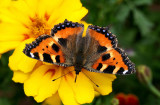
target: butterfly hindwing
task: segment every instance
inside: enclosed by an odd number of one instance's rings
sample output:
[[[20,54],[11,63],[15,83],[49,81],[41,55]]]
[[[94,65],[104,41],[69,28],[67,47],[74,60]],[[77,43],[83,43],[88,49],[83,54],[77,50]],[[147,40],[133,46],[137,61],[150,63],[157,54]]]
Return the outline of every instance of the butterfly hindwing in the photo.
[[[136,71],[134,69],[134,64],[132,63],[131,62],[127,56],[121,49],[117,48],[110,50],[102,54],[102,56],[93,64],[92,68],[99,71],[100,72],[108,73],[117,74],[130,74]]]
[[[87,34],[91,37],[92,42],[90,47],[94,47],[87,50],[89,51],[86,51],[91,53],[87,55],[88,57],[88,62],[86,63],[84,68],[85,68],[90,71],[103,73],[120,74],[130,74],[135,72],[135,68],[134,65],[129,59],[124,51],[119,48],[117,48],[117,42],[118,44],[116,37],[110,31],[109,33],[108,27],[104,28],[102,28],[95,26],[89,26],[87,30]],[[95,46],[92,46],[93,45]]]

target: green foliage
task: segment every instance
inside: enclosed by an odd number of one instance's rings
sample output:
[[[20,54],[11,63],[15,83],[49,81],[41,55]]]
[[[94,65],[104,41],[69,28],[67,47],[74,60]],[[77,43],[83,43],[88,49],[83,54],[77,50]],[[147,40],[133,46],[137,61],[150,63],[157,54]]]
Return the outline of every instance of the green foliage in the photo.
[[[8,102],[10,101],[5,98],[1,98],[0,101],[0,105],[12,105]]]

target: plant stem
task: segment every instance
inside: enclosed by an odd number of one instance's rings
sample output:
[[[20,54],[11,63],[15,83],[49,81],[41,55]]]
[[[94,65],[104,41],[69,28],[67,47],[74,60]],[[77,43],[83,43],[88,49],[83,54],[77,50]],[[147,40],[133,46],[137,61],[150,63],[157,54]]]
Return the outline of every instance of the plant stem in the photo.
[[[156,88],[155,87],[150,81],[148,84],[149,89],[152,91],[153,95],[154,93],[159,99],[160,97],[160,91]]]

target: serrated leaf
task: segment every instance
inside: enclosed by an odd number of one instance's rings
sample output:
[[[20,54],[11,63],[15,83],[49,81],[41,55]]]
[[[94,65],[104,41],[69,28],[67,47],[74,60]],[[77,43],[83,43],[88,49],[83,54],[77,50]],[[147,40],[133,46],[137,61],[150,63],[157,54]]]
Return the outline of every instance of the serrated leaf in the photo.
[[[130,11],[130,7],[128,5],[122,4],[124,5],[121,5],[119,10],[116,16],[117,20],[121,22],[124,22],[128,16]]]
[[[144,36],[148,34],[150,32],[153,25],[153,23],[147,19],[145,15],[140,11],[136,9],[133,10],[134,16],[134,21],[136,25],[137,25],[140,30],[141,34]]]

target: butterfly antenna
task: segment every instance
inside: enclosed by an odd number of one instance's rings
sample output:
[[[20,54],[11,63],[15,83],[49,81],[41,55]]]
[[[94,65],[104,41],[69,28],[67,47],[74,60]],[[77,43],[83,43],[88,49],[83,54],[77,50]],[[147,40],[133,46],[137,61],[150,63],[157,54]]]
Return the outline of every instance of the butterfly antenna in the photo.
[[[77,74],[76,73],[75,82],[76,83],[77,78]]]
[[[100,86],[98,85],[92,80],[90,78],[88,75],[85,74],[87,73],[82,72],[91,80],[92,84],[93,83],[98,87]]]
[[[67,73],[57,78],[52,80],[53,81],[54,81],[70,73],[76,70],[71,70],[73,71],[70,71]]]

